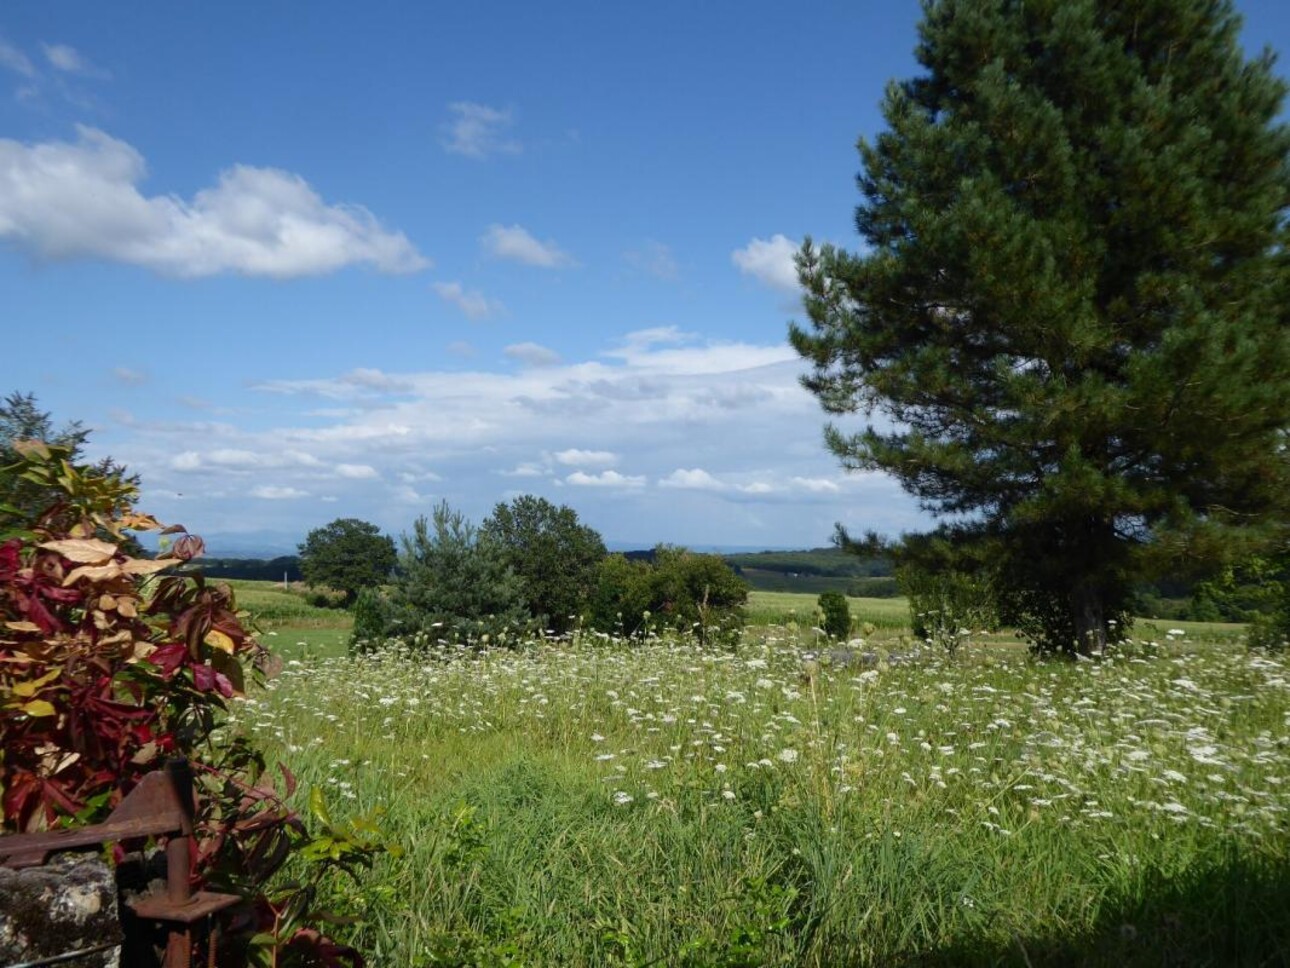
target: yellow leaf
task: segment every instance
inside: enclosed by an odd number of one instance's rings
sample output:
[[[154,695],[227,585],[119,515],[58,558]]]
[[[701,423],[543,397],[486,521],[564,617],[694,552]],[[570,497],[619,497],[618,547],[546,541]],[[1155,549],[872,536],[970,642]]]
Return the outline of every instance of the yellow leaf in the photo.
[[[49,447],[42,441],[35,439],[14,440],[12,444],[14,450],[20,455],[26,458],[36,457],[48,460],[51,455]]]
[[[104,611],[110,611],[116,609],[118,604],[116,598],[108,594],[102,594],[98,602],[98,608]]]
[[[205,643],[210,646],[230,654],[234,653],[236,647],[233,639],[223,632],[217,629],[212,629],[205,637]]]
[[[128,512],[120,517],[120,527],[135,530],[159,530],[162,526],[152,515],[134,512]]]
[[[5,623],[6,627],[14,631],[25,632],[41,632],[41,627],[31,621],[12,621]]]
[[[122,567],[123,572],[127,574],[140,575],[152,574],[172,566],[175,562],[167,560],[145,559],[130,559],[125,562]]]
[[[116,554],[118,546],[93,538],[74,538],[45,542],[39,545],[40,548],[53,551],[74,562],[82,564],[96,564],[106,561]]]
[[[122,573],[122,568],[115,562],[110,561],[105,564],[89,565],[82,565],[72,570],[64,579],[62,585],[67,586],[82,578],[87,578],[93,581],[101,581],[119,577]]]
[[[16,682],[12,688],[12,692],[21,697],[29,697],[35,695],[38,690],[50,682],[58,678],[61,673],[61,667],[55,667],[36,680]]]
[[[56,715],[56,709],[52,704],[44,700],[33,700],[24,704],[20,707],[23,712],[32,717],[44,717]]]

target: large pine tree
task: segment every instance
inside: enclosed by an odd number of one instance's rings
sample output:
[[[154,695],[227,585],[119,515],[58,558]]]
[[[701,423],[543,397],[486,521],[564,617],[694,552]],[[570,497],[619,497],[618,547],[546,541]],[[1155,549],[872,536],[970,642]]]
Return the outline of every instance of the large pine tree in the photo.
[[[1290,131],[1277,117],[1287,86],[1274,72],[1271,52],[1247,61],[1239,42],[1240,19],[1224,0],[933,0],[926,3],[917,53],[923,74],[889,86],[882,109],[889,129],[861,146],[860,254],[805,244],[798,260],[811,327],[792,326],[792,344],[815,366],[805,382],[831,414],[867,413],[867,428],[855,435],[831,426],[827,441],[847,466],[887,470],[946,523],[941,532],[980,561],[983,546],[1005,582],[1004,611],[1050,648],[1089,650],[1104,646],[1148,561],[1200,562],[1238,547],[1285,513],[1290,486],[1287,428],[1290,424],[1290,258],[1286,250],[1290,204]]]

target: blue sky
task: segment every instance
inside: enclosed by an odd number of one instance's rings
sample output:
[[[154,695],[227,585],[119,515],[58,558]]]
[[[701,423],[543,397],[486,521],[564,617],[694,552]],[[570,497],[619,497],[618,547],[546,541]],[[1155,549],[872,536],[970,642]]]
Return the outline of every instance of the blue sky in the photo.
[[[92,454],[110,453],[143,475],[145,509],[200,533],[277,532],[295,536],[342,515],[366,518],[397,534],[442,498],[480,520],[497,502],[527,491],[569,505],[613,542],[806,547],[826,543],[835,522],[892,533],[927,523],[888,478],[842,472],[821,445],[822,412],[796,381],[802,367],[785,343],[786,323],[799,314],[790,256],[803,235],[852,246],[857,137],[878,132],[884,83],[914,73],[916,2],[879,3],[421,4],[88,3],[11,0],[0,8],[0,278],[7,349],[0,361],[0,392],[30,391],[60,420],[77,418],[94,428]],[[1247,46],[1290,51],[1290,9],[1279,0],[1243,2]]]

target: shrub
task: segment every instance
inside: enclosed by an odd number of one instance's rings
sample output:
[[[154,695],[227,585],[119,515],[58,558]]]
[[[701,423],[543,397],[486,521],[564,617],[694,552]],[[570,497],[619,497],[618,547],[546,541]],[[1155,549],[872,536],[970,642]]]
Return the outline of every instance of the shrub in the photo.
[[[842,593],[835,591],[828,591],[821,594],[818,599],[818,606],[822,614],[822,626],[827,635],[836,639],[844,639],[849,636],[851,627],[851,618],[847,599]]]
[[[384,614],[383,636],[415,637],[419,632],[435,640],[496,644],[519,640],[531,627],[521,582],[506,562],[501,547],[481,534],[461,513],[453,510],[444,501],[435,508],[429,520],[422,516],[414,523],[413,533],[403,535],[403,549]]]
[[[947,569],[934,571],[907,562],[898,569],[897,578],[909,602],[911,627],[916,637],[940,646],[953,656],[966,640],[971,630],[994,626],[997,622],[997,611],[992,580],[977,574]]]
[[[20,478],[51,499],[49,506],[34,512],[0,504],[0,732],[4,750],[0,770],[4,830],[32,832],[70,822],[100,822],[140,780],[173,756],[183,756],[193,765],[196,807],[194,877],[197,886],[247,897],[249,934],[229,941],[240,949],[237,963],[285,965],[363,963],[357,952],[329,940],[317,929],[325,915],[313,909],[312,898],[329,870],[363,867],[379,846],[327,822],[321,838],[312,838],[265,777],[265,759],[246,737],[212,739],[230,698],[242,694],[246,677],[272,669],[273,659],[242,627],[231,588],[207,584],[201,574],[164,574],[169,568],[202,553],[201,539],[184,534],[158,559],[133,558],[125,549],[129,530],[180,533],[131,508],[137,491],[127,479],[73,464],[73,449],[24,440],[14,445],[19,462],[0,470],[0,484]],[[312,856],[320,860],[300,880],[280,888],[270,887],[270,879],[293,853]],[[295,782],[284,768],[288,796]],[[329,844],[326,856],[316,854],[320,843]]]
[[[591,620],[596,629],[632,636],[669,631],[698,637],[702,641],[736,641],[742,632],[748,587],[720,556],[697,554],[682,548],[660,546],[654,550],[652,562],[632,562],[617,554],[601,561],[591,607]]]
[[[350,652],[363,652],[372,650],[385,636],[389,622],[387,601],[377,589],[365,588],[359,591],[351,611],[353,623],[349,645]]]

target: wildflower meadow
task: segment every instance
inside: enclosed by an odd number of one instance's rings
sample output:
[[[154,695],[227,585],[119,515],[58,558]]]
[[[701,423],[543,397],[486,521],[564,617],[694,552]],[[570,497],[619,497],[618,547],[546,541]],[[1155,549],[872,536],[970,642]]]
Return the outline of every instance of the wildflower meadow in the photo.
[[[290,763],[303,788],[320,787],[335,812],[372,818],[394,848],[357,887],[339,885],[328,904],[356,915],[355,937],[378,966],[517,965],[1278,964],[1290,959],[1290,832],[1290,674],[1284,654],[1250,652],[1234,639],[1149,629],[1094,661],[1042,661],[1007,643],[968,645],[954,657],[927,648],[896,651],[860,642],[832,655],[807,628],[751,626],[734,647],[670,637],[627,642],[588,632],[491,652],[416,639],[351,657],[293,658],[267,689],[238,704],[225,730],[249,732]]]

